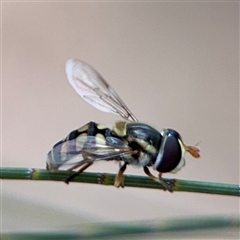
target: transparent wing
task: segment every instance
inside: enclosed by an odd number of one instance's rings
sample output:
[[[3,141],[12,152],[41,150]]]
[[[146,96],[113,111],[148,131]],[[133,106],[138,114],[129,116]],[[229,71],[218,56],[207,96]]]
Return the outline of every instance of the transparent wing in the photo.
[[[96,108],[104,112],[109,112],[120,115],[123,118],[127,120],[137,121],[136,117],[135,117],[113,89],[102,77],[95,69],[86,63],[80,60],[75,59],[71,59],[66,62],[66,73],[68,81],[78,94],[87,102]]]
[[[61,141],[53,146],[47,155],[47,169],[50,170],[58,169],[63,166],[68,166],[72,169],[81,164],[83,161],[91,163],[95,161],[102,160],[106,160],[108,161],[113,160],[120,161],[124,158],[133,153],[132,149],[125,144],[126,143],[117,138],[111,137],[107,137],[106,140],[92,136],[80,136],[75,139],[66,141]]]

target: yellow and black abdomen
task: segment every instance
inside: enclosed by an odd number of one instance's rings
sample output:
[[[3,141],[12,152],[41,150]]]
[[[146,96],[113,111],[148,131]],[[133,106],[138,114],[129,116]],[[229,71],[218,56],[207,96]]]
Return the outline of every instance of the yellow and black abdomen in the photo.
[[[81,152],[84,144],[83,139],[88,136],[93,136],[97,138],[94,138],[99,140],[102,144],[106,142],[106,138],[111,136],[111,130],[108,128],[104,126],[91,121],[83,126],[71,132],[62,140],[56,143],[47,155],[47,168],[48,170],[52,170],[57,169],[69,160],[70,160],[78,156]]]

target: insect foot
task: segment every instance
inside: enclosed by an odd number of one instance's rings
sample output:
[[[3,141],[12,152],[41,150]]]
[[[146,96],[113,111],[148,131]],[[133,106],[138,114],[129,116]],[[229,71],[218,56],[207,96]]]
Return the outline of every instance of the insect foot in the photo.
[[[124,179],[123,175],[119,174],[118,174],[115,179],[114,186],[118,188],[120,187],[124,188]]]
[[[166,189],[163,190],[166,190],[172,193],[173,192],[173,188],[175,185],[175,180],[171,179],[173,180],[166,180],[161,177],[161,172],[159,175],[158,181],[159,180],[158,182]]]

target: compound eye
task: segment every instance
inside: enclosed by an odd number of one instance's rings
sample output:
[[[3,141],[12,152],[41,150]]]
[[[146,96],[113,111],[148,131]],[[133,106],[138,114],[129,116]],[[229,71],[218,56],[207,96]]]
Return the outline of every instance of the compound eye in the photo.
[[[160,150],[157,156],[156,160],[154,164],[154,169],[162,173],[167,172],[169,172],[173,170],[177,167],[180,162],[182,158],[182,149],[179,142],[181,139],[180,135],[175,131],[171,129],[165,129],[164,133],[163,134],[163,139],[160,148]]]

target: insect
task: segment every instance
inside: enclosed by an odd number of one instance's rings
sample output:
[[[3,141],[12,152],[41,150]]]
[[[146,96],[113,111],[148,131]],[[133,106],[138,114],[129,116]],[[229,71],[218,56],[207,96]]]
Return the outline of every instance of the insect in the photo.
[[[123,179],[123,174],[126,169],[127,165],[134,165],[142,167],[145,173],[152,179],[163,185],[167,190],[171,191],[171,186],[162,180],[162,174],[168,172],[177,173],[185,164],[185,153],[187,152],[196,158],[200,157],[198,146],[189,146],[185,145],[179,133],[172,129],[164,129],[160,132],[146,124],[140,123],[113,89],[94,68],[82,61],[75,59],[69,59],[66,64],[66,73],[68,81],[77,93],[87,102],[102,111],[116,114],[122,117],[124,121],[116,122],[111,129],[103,126],[94,122],[90,122],[80,128],[73,131],[65,138],[54,145],[47,155],[47,170],[55,170],[67,165],[72,173],[66,181],[67,183],[77,175],[81,173],[95,162],[101,160],[110,161],[114,160],[119,162],[120,168],[115,180],[115,187],[124,186]],[[150,165],[159,172],[158,177],[154,176],[149,169]],[[79,171],[71,171],[77,169]]]

